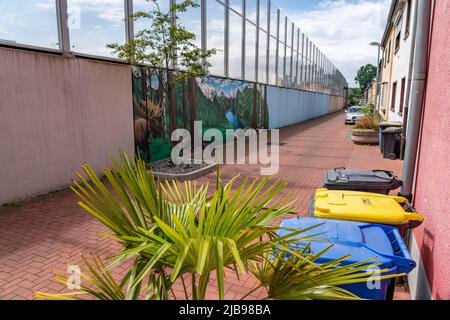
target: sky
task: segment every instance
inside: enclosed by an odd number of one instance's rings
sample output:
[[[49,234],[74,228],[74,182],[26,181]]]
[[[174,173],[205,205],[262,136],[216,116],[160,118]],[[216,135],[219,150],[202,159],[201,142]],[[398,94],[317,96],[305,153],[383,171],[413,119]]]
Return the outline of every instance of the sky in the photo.
[[[273,0],[274,4],[297,25],[342,72],[351,86],[355,86],[354,78],[359,67],[368,63],[376,64],[377,48],[369,45],[370,42],[381,40],[385,25],[391,0]],[[110,55],[105,44],[125,41],[123,22],[124,11],[123,0],[68,0],[71,31],[71,44],[74,51],[100,55]],[[0,0],[0,39],[39,46],[58,48],[58,40],[55,9],[55,0]],[[216,48],[222,48],[223,20],[223,10],[212,0],[208,0],[208,11],[211,15],[208,20],[209,42]],[[199,11],[195,10],[189,18],[186,27],[192,31],[199,33]],[[237,41],[240,36],[239,23],[234,20],[236,16],[230,15],[230,38]],[[240,66],[239,62],[232,62],[240,56],[239,46],[230,46],[230,66]],[[145,0],[134,0],[136,10],[142,9],[145,4]],[[240,0],[230,0],[232,6],[239,9]],[[216,56],[218,61],[224,57]],[[236,75],[240,74],[240,70],[236,70]],[[136,25],[137,30],[142,26]]]

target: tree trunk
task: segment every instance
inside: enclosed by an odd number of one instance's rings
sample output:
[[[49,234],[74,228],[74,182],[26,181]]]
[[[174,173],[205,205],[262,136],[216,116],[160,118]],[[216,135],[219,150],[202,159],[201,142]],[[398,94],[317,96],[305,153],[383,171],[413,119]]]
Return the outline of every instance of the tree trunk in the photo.
[[[164,142],[167,142],[167,120],[165,102],[165,93],[163,85],[163,81],[164,79],[162,70],[158,70],[159,87],[158,88],[159,104],[162,111],[163,109],[162,118],[162,125],[164,129],[163,138]]]
[[[264,111],[264,127],[265,129],[269,129],[268,109],[267,92],[267,86],[265,85],[263,85],[264,93],[263,109]]]
[[[145,142],[146,150],[145,149],[146,154],[147,162],[150,162],[150,151],[149,138],[150,126],[149,111],[147,107],[145,108],[146,112],[146,140],[145,138],[146,144]],[[148,72],[145,68],[141,68],[142,90],[142,97],[145,101],[146,107],[148,104],[147,83],[147,77],[149,76]]]
[[[183,118],[183,128],[186,129],[188,128],[187,117],[187,95],[186,90],[187,90],[185,81],[183,81],[182,84],[182,100]]]

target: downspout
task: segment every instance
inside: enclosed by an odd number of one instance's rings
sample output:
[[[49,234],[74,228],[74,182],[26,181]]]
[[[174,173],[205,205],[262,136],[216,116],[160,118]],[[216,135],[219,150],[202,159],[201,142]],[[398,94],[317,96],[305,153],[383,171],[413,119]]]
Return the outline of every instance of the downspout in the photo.
[[[405,156],[403,170],[403,185],[400,194],[412,200],[417,160],[417,154],[420,135],[420,130],[422,119],[422,114],[424,102],[424,97],[428,67],[428,56],[430,33],[430,28],[432,5],[432,1],[428,0],[418,0],[417,15],[417,24],[415,48],[414,58],[415,60],[412,77],[411,98],[408,119],[408,125],[406,129],[406,140]]]
[[[406,96],[404,111],[403,120],[403,127],[405,130],[403,130],[401,142],[401,148],[400,157],[403,161],[405,156],[406,140],[406,128],[408,127],[409,103],[411,98],[411,92],[412,76],[414,65],[414,61],[415,61],[414,57],[415,51],[416,37],[417,23],[411,23],[411,27],[410,32],[411,37],[410,60],[408,74],[408,79],[406,91],[408,93]],[[412,11],[411,9],[411,14],[417,21],[418,17],[418,0],[414,1],[414,7]]]

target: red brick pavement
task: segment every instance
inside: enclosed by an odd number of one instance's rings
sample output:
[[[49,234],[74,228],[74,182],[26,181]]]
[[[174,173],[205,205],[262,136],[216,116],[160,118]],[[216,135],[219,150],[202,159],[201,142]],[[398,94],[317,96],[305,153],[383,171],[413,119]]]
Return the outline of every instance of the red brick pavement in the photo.
[[[64,191],[15,207],[0,209],[0,299],[31,299],[34,291],[61,292],[65,288],[53,280],[54,272],[66,270],[68,264],[80,261],[80,255],[94,254],[105,257],[113,253],[121,247],[114,240],[106,238],[98,234],[107,230],[77,206],[77,197],[71,191]],[[321,187],[324,171],[331,168],[340,167],[390,169],[401,175],[401,162],[382,159],[377,147],[367,146],[355,146],[350,139],[350,127],[344,125],[343,115],[338,113],[286,128],[281,130],[280,163],[280,170],[276,177],[285,180],[288,184],[285,194],[293,195],[297,212],[303,213],[307,212],[308,200],[314,189]],[[226,282],[226,299],[239,299],[254,287],[255,280],[247,275],[239,278],[234,274],[228,272]],[[248,165],[230,165],[222,168],[222,178],[226,181],[237,174],[241,174],[241,180],[245,177],[254,178],[259,175],[259,167]],[[214,280],[207,292],[209,300],[217,298]],[[410,299],[406,290],[399,289],[396,295],[396,299]],[[183,299],[184,292],[180,284],[173,289],[178,299]],[[264,292],[258,291],[247,297],[251,299],[264,299]],[[200,181],[214,181],[214,176],[208,176]],[[117,275],[122,274],[125,266],[114,271]]]

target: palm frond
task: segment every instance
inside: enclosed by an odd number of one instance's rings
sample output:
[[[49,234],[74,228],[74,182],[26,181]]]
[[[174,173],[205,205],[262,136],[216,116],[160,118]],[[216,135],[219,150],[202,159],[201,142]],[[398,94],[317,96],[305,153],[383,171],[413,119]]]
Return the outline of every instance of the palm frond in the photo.
[[[35,292],[34,297],[38,299],[51,300],[79,300],[86,299],[83,297],[89,297],[100,300],[125,300],[125,294],[122,285],[117,282],[108,271],[105,271],[105,265],[101,259],[97,257],[92,257],[90,261],[84,257],[82,258],[86,272],[74,270],[76,274],[80,277],[81,283],[76,292],[66,293],[51,293]],[[56,281],[66,285],[69,283],[68,275],[67,277],[57,276]],[[83,284],[84,281],[87,285]]]
[[[338,286],[358,283],[364,283],[370,281],[380,281],[401,276],[399,275],[385,274],[390,270],[378,270],[379,263],[372,263],[373,259],[351,264],[342,263],[350,257],[343,257],[324,264],[316,263],[325,252],[315,254],[309,253],[309,245],[302,249],[274,251],[272,255],[266,254],[262,263],[252,263],[250,269],[252,274],[260,281],[261,285],[266,288],[268,297],[267,298],[279,300],[313,300],[317,299],[326,300],[361,300],[356,295]]]
[[[221,299],[225,296],[225,270],[230,269],[238,275],[251,271],[268,290],[270,298],[314,299],[320,297],[327,299],[352,299],[356,297],[337,286],[366,280],[369,274],[365,271],[371,263],[367,262],[344,267],[341,263],[346,257],[321,265],[316,262],[324,252],[313,255],[304,250],[295,250],[290,247],[292,243],[309,242],[318,235],[303,236],[316,227],[300,230],[288,230],[287,236],[278,236],[276,232],[282,228],[273,226],[278,219],[292,212],[293,208],[288,197],[281,196],[287,183],[279,180],[272,183],[266,178],[237,182],[237,176],[225,184],[220,178],[219,168],[214,192],[208,195],[209,184],[199,186],[194,182],[163,182],[156,180],[143,161],[129,156],[121,152],[119,161],[112,160],[113,167],[105,170],[106,182],[102,181],[87,164],[83,166],[84,175],[78,174],[73,189],[80,198],[80,206],[112,231],[107,236],[117,238],[122,245],[122,250],[109,257],[113,261],[106,267],[98,258],[91,263],[85,261],[88,272],[81,275],[90,286],[81,288],[81,292],[98,299],[168,299],[171,288],[177,281],[189,274],[193,280],[191,292],[194,299],[204,299],[209,281],[213,272],[216,276],[218,294]],[[110,270],[132,259],[132,265],[119,284],[109,274]],[[81,297],[77,293],[65,295],[36,294],[41,298],[54,298],[75,299]]]

